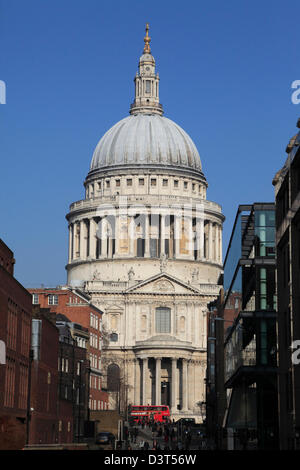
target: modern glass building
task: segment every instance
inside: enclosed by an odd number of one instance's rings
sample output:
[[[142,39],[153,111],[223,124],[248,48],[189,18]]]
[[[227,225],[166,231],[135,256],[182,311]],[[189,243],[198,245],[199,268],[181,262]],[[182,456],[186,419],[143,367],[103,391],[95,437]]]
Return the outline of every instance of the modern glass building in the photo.
[[[224,348],[224,379],[227,392],[227,407],[223,426],[227,428],[231,448],[251,448],[268,449],[277,448],[278,437],[277,368],[276,325],[275,242],[275,206],[271,203],[256,203],[252,205],[239,205],[224,264],[224,296],[222,318],[229,318],[228,312],[231,312],[231,321],[226,325]]]

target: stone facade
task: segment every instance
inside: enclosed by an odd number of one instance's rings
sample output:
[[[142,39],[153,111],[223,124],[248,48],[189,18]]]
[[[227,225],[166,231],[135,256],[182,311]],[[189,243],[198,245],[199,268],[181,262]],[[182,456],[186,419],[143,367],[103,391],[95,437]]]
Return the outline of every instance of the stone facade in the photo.
[[[85,199],[71,204],[67,217],[69,228],[68,284],[82,288],[90,295],[94,304],[104,312],[103,324],[108,340],[103,353],[103,363],[106,368],[115,363],[120,369],[120,381],[126,385],[126,404],[169,404],[173,417],[201,415],[197,402],[205,400],[206,338],[206,305],[217,297],[219,290],[218,282],[222,267],[222,226],[224,218],[219,205],[206,199],[207,182],[202,171],[200,158],[196,148],[189,136],[173,122],[163,117],[158,95],[158,77],[155,73],[155,61],[150,53],[148,32],[145,39],[146,46],[139,62],[139,73],[135,76],[136,93],[130,116],[113,127],[100,141],[94,153],[90,171],[85,182]],[[148,99],[146,82],[147,76],[150,81]]]

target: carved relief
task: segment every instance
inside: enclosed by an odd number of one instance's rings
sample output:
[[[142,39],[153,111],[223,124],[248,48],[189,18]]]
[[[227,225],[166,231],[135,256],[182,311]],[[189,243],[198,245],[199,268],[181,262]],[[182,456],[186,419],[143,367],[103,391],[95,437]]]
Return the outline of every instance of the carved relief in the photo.
[[[168,291],[172,291],[172,293],[175,289],[172,283],[166,280],[161,280],[157,282],[156,282],[154,287],[155,287],[156,290],[165,292]]]

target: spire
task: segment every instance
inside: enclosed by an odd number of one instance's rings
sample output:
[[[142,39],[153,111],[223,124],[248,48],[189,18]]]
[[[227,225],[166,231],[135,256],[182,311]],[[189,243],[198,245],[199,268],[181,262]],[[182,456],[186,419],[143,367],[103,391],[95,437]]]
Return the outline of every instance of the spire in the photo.
[[[155,71],[155,60],[151,53],[150,44],[151,39],[149,36],[149,25],[147,22],[146,27],[146,34],[144,38],[145,45],[142,56],[140,58],[138,68],[139,69],[134,79],[135,83],[135,99],[130,108],[130,114],[144,113],[145,114],[157,114],[162,115],[163,111],[162,106],[159,102],[159,75]]]
[[[150,54],[151,52],[150,45],[151,37],[150,39],[148,32],[149,34],[149,25],[147,22],[145,32],[146,30],[146,37],[145,35],[144,40],[145,44],[143,53],[146,54]]]

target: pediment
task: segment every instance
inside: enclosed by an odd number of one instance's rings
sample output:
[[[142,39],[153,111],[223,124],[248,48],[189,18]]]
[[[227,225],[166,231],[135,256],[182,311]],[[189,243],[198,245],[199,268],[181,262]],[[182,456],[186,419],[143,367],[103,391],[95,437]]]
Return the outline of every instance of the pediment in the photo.
[[[135,285],[128,288],[126,292],[139,293],[144,293],[167,294],[199,294],[200,292],[195,288],[178,279],[177,279],[170,275],[165,273],[161,273],[161,274],[154,276]]]
[[[105,308],[105,311],[108,312],[119,312],[124,310],[124,306],[119,305],[115,304],[111,305],[107,305]]]

